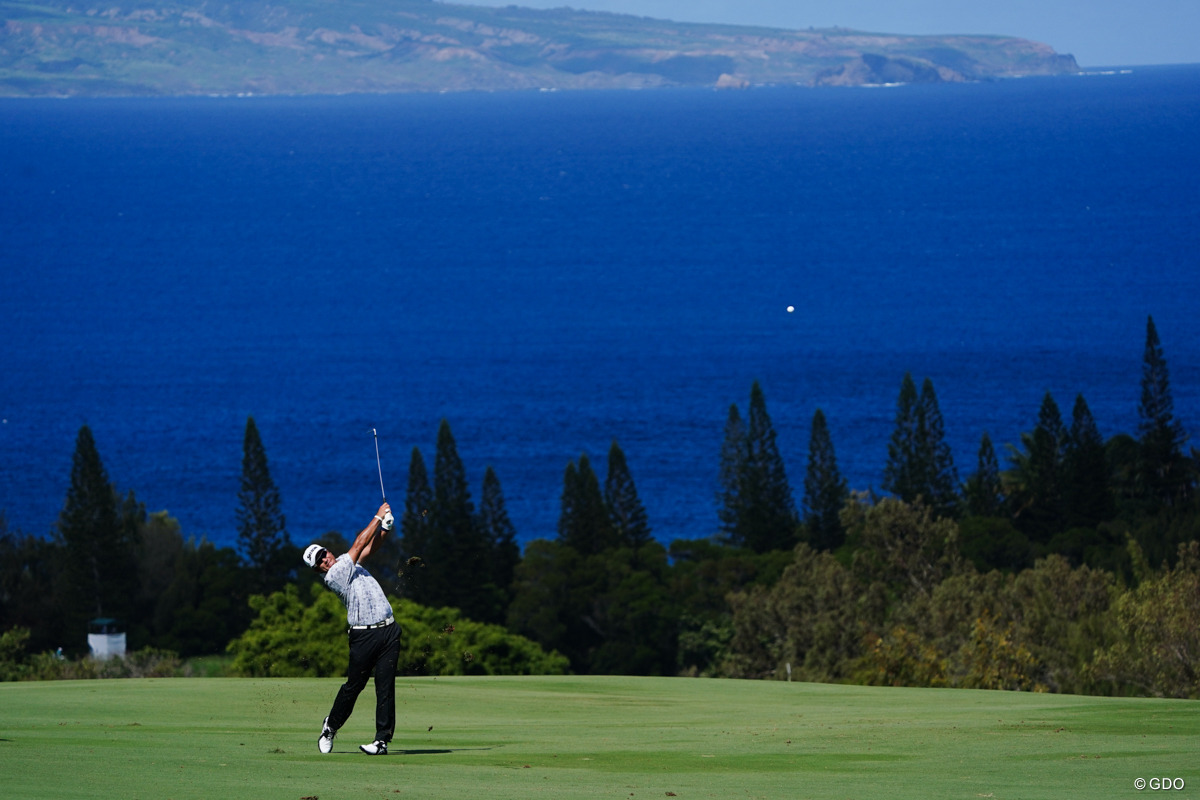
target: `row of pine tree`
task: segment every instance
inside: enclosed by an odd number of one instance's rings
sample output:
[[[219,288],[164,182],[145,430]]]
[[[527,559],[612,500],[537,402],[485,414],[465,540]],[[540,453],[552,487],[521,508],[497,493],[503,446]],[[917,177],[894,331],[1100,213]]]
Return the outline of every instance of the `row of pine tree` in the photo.
[[[717,536],[673,542],[669,549],[655,540],[624,453],[615,440],[609,449],[603,483],[586,453],[565,466],[557,538],[533,540],[521,554],[496,472],[487,468],[476,508],[449,423],[440,422],[431,476],[419,447],[412,451],[403,508],[397,508],[399,535],[389,537],[370,567],[387,589],[426,606],[457,608],[468,619],[501,624],[567,656],[576,671],[663,674],[698,671],[729,643],[730,594],[777,581],[798,545],[848,564],[866,546],[847,521],[880,498],[852,491],[837,466],[832,434],[820,408],[813,415],[801,502],[796,505],[761,385],[753,383],[744,416],[736,403],[729,410],[719,457]],[[1174,413],[1165,357],[1151,318],[1147,325],[1138,431],[1103,439],[1082,395],[1075,399],[1068,424],[1050,394],[1045,395],[1035,427],[1013,447],[1005,470],[987,433],[982,434],[975,467],[963,481],[953,461],[932,381],[903,376],[881,488],[888,496],[955,525],[956,550],[978,570],[1018,573],[1050,554],[1132,581],[1129,538],[1154,562],[1172,559],[1179,543],[1195,538],[1198,454],[1184,454],[1185,430]],[[301,569],[257,428],[252,417],[246,424],[236,550],[185,539],[176,521],[163,513],[148,515],[131,491],[121,496],[108,479],[89,428],[80,429],[67,498],[52,540],[0,530],[1,629],[24,625],[32,631],[31,647],[80,651],[86,621],[99,616],[127,620],[132,646],[153,645],[188,655],[220,651],[249,624],[248,597],[316,579]],[[347,538],[333,531],[321,540],[332,549],[345,548]]]

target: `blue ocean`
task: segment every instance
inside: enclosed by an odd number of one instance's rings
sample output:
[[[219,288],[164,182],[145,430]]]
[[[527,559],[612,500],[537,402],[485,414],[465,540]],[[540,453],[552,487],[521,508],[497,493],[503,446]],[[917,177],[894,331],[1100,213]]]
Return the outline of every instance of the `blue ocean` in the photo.
[[[439,420],[449,421],[477,499],[484,468],[494,466],[521,540],[555,536],[564,468],[585,452],[602,477],[609,444],[619,441],[660,541],[715,532],[718,457],[729,406],[745,410],[753,380],[761,382],[798,504],[802,493],[811,417],[825,412],[841,469],[855,489],[879,488],[902,376],[933,380],[960,475],[971,473],[985,430],[1004,458],[1050,391],[1066,416],[1083,393],[1105,435],[1135,431],[1147,317],[1152,315],[1165,349],[1178,416],[1194,435],[1200,427],[1200,65],[974,84],[864,89],[457,94],[385,96],[0,101],[0,502],[9,530],[48,534],[65,500],[78,428],[89,425],[112,482],[181,521],[185,535],[233,544],[245,420],[256,418],[295,542],[364,525],[381,498],[371,428],[377,429],[383,482],[392,502],[402,503],[413,447],[432,469]]]

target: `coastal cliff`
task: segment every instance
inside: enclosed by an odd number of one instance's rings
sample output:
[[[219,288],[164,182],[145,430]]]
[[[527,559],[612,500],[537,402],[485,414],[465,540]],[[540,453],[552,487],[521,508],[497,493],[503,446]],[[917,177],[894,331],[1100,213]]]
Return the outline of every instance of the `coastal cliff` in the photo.
[[[765,84],[814,86],[966,81],[1078,72],[1074,59],[1043,44],[1006,36],[963,35],[917,36],[879,34],[839,29],[784,30],[743,26],[679,23],[633,16],[562,9],[492,8],[417,0],[364,0],[350,4],[301,0],[273,3],[219,3],[158,0],[128,0],[90,4],[93,0],[0,0],[0,96],[114,96],[225,94],[285,94],[539,89],[644,88],[677,86],[746,87]]]

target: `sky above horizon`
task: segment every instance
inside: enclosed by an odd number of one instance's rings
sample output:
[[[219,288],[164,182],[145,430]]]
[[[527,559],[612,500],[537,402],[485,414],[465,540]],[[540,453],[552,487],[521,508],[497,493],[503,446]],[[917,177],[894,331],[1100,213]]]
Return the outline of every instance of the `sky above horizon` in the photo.
[[[874,32],[909,34],[984,34],[1009,35],[1049,44],[1058,53],[1074,55],[1081,67],[1200,63],[1200,0],[1013,0],[1000,3],[980,3],[969,0],[910,0],[901,4],[885,0],[811,0],[801,3],[783,0],[460,0],[463,4],[496,6],[517,5],[538,8],[570,7],[689,22],[713,22],[797,29],[838,26]]]

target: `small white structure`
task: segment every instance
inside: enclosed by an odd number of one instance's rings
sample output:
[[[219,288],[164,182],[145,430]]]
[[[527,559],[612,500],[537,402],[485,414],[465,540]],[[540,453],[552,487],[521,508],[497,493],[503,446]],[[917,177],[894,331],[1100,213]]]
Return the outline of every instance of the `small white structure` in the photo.
[[[124,656],[126,652],[126,634],[116,620],[111,618],[98,618],[90,621],[89,625],[88,642],[92,657],[98,659],[106,659],[116,656]]]

